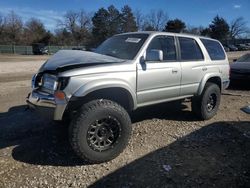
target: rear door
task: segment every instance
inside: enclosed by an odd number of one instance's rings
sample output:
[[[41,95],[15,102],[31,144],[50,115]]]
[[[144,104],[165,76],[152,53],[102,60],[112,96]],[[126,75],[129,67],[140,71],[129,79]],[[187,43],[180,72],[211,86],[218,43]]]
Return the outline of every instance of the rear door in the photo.
[[[177,97],[180,95],[180,89],[181,71],[180,62],[177,61],[176,42],[174,36],[169,36],[161,35],[153,38],[149,44],[147,51],[154,49],[155,50],[163,50],[163,61],[147,61],[144,63],[138,65],[137,93],[138,105],[140,106],[163,101],[170,98]]]
[[[197,93],[199,85],[202,79],[206,73],[207,69],[204,56],[200,47],[198,43],[194,38],[184,37],[178,37],[178,41],[180,54],[181,68],[182,70],[181,87],[180,95],[183,96],[193,95],[193,94]]]
[[[210,60],[211,61],[207,61],[208,66],[206,67],[208,68],[207,73],[218,73],[221,77],[223,82],[224,81],[226,82],[223,84],[227,84],[229,81],[229,64],[224,50],[222,45],[217,41],[212,39],[200,38],[202,39],[200,39],[206,50],[209,56]]]

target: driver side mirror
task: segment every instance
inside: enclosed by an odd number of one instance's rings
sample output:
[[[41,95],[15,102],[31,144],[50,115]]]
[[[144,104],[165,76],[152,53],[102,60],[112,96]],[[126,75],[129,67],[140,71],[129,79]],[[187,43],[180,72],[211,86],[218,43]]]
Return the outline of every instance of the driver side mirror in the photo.
[[[162,61],[163,59],[163,52],[164,51],[160,50],[153,49],[146,52],[146,61]]]

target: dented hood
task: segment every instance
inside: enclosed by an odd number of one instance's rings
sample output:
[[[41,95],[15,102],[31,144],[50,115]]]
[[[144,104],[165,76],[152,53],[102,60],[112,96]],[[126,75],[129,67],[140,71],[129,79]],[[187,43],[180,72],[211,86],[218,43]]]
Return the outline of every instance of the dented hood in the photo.
[[[124,60],[109,56],[96,53],[92,52],[75,50],[61,50],[56,53],[41,67],[39,71],[46,71],[44,70],[54,71],[62,69],[70,69],[82,67],[99,65],[101,64],[114,63],[123,62]]]

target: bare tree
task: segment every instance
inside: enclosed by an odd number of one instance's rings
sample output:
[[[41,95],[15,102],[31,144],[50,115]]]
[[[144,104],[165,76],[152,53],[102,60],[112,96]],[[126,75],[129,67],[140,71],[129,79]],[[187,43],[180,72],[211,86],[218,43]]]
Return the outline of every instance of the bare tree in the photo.
[[[55,32],[55,43],[59,45],[73,45],[75,44],[73,40],[72,41],[72,36],[71,32],[70,32],[65,28],[58,28],[60,29],[56,29]]]
[[[3,26],[4,20],[4,18],[0,12],[0,26]]]
[[[147,20],[145,24],[144,25],[150,26],[154,28],[154,30],[158,31],[162,31],[163,30],[166,23],[168,19],[168,17],[167,13],[160,9],[158,10],[151,10],[151,12],[146,16],[147,18]]]
[[[205,28],[201,26],[197,27],[188,25],[186,29],[183,31],[186,33],[188,33],[196,35],[201,35],[201,33],[204,29]]]
[[[64,15],[64,19],[59,21],[59,25],[58,23],[59,28],[58,31],[60,30],[64,35],[67,31],[71,34],[67,35],[73,43],[77,43],[75,42],[78,41],[78,31],[80,30],[78,22],[79,18],[79,13],[74,11],[69,11]]]
[[[90,13],[88,13],[83,10],[82,10],[78,12],[73,11],[69,11],[64,15],[64,19],[58,21],[58,26],[57,33],[59,34],[57,35],[70,37],[71,40],[66,40],[65,42],[71,41],[71,44],[79,45],[79,44],[84,45],[87,43],[89,38],[90,38],[89,34],[92,27],[92,20],[91,22],[92,14]]]
[[[81,29],[85,29],[90,30],[92,26],[92,20],[91,22],[92,17],[92,13],[88,13],[83,10],[82,9],[79,13],[78,18],[79,26]]]
[[[4,42],[4,16],[3,18],[2,14],[0,14],[0,44]]]
[[[248,27],[247,26],[247,21],[245,21],[243,17],[239,17],[237,18],[231,22],[230,27],[230,36],[233,40],[234,39],[241,36],[241,35],[248,34],[250,31]]]
[[[14,11],[12,11],[5,17],[4,22],[4,29],[7,40],[7,42],[10,42],[19,43],[21,38],[23,27],[23,23],[21,17],[14,13]]]
[[[41,21],[41,20],[34,18],[30,18],[25,24],[24,33],[25,41],[27,44],[38,43],[36,42],[41,42],[42,39],[46,36],[47,32],[44,25]]]
[[[77,36],[75,36],[79,44],[80,41],[81,45],[86,45],[88,44],[91,38],[90,33],[92,26],[92,13],[88,13],[83,10],[81,10],[78,14],[78,23],[77,21],[78,27]]]
[[[4,27],[4,16],[3,18],[2,14],[0,14],[0,36],[2,34]]]
[[[64,17],[65,21],[64,23],[66,28],[67,29],[72,32],[73,35],[76,31],[78,26],[77,24],[78,18],[79,16],[77,12],[72,11],[68,11],[65,15]]]
[[[134,14],[136,21],[137,26],[139,31],[143,30],[143,25],[145,20],[143,19],[145,18],[141,12],[142,11],[138,9],[134,11]]]

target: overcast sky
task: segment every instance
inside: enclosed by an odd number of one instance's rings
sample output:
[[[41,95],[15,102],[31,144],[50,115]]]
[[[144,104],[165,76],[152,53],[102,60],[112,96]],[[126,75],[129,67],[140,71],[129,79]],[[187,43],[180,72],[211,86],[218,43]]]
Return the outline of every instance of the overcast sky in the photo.
[[[36,17],[43,21],[46,27],[53,31],[57,24],[57,20],[62,18],[66,11],[71,10],[78,10],[82,9],[89,12],[93,12],[102,7],[107,7],[112,4],[119,9],[127,4],[134,10],[139,9],[143,13],[147,13],[154,9],[162,9],[168,13],[169,19],[179,18],[185,21],[189,26],[206,26],[210,23],[214,16],[218,15],[224,17],[229,22],[234,19],[241,16],[244,17],[250,28],[250,0],[152,0],[89,0],[0,0],[0,14],[6,15],[10,11],[12,10],[22,17],[24,21],[25,21],[31,17]]]

